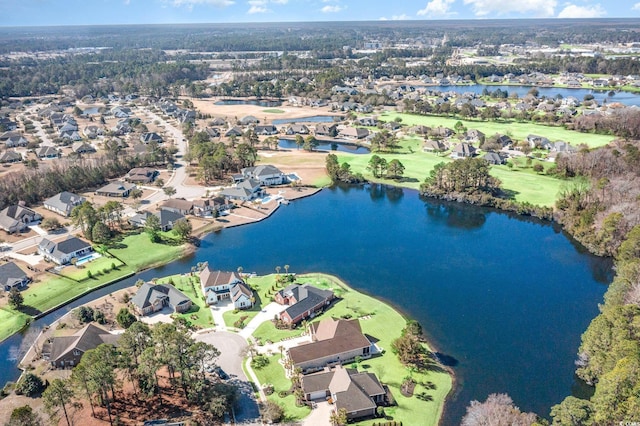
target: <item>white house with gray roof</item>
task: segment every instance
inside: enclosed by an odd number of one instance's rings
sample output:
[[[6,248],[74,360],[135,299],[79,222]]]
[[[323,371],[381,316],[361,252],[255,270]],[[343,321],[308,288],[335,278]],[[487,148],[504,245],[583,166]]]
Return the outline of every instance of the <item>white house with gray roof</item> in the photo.
[[[260,165],[255,167],[247,167],[242,169],[241,171],[243,179],[255,179],[263,186],[280,185],[288,182],[287,176],[278,168],[272,165]]]
[[[60,265],[70,263],[73,258],[80,257],[89,253],[93,250],[90,244],[76,237],[71,236],[64,240],[59,242],[54,242],[44,238],[38,246],[37,250],[39,254],[43,255],[46,260],[52,261]]]
[[[76,194],[64,191],[44,201],[44,207],[47,209],[65,217],[68,217],[76,206],[80,205],[86,201],[85,198]]]
[[[0,265],[0,285],[5,291],[9,291],[13,288],[23,289],[30,280],[26,273],[17,265],[13,262],[9,262],[4,264]]]

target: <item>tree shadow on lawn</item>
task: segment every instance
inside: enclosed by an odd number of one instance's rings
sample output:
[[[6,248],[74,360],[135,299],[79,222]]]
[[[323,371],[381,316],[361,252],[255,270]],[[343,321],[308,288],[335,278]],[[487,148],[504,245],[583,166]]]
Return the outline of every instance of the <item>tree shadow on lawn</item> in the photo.
[[[18,311],[30,316],[34,317],[41,314],[43,312],[38,309],[28,305],[22,305]]]
[[[509,200],[515,200],[516,196],[521,193],[517,191],[511,189],[507,189],[501,188],[500,191],[500,198],[506,199]]]

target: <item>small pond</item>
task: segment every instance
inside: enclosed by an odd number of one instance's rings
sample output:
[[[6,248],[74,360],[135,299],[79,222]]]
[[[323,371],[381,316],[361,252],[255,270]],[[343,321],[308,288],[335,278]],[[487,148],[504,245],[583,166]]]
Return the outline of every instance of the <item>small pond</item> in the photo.
[[[282,105],[282,101],[264,100],[258,100],[236,99],[227,99],[218,101],[213,105],[253,105],[263,107],[276,107]]]
[[[316,116],[304,117],[296,118],[276,119],[271,122],[275,125],[279,125],[291,123],[301,123],[305,122],[318,123],[327,123],[341,121],[345,118],[341,116],[318,115]]]
[[[337,142],[320,142],[315,149],[318,151],[338,151],[350,153],[355,154],[366,154],[370,153],[370,149],[366,147],[345,143]],[[286,149],[300,149],[294,140],[284,139],[280,139],[278,147]]]

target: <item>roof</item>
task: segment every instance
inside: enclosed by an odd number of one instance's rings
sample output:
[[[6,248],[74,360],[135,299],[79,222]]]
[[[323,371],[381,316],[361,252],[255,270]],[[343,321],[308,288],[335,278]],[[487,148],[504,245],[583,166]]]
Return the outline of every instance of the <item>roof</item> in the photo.
[[[89,323],[82,329],[71,336],[59,337],[54,338],[52,343],[51,350],[50,359],[53,363],[66,354],[73,350],[78,350],[83,353],[89,350],[94,349],[101,344],[111,344],[116,345],[119,339],[120,335],[115,335],[108,332],[108,331],[94,323]]]
[[[0,162],[7,162],[18,161],[22,160],[22,158],[21,154],[15,151],[11,150],[7,150],[0,154]]]
[[[362,333],[358,320],[348,320],[328,318],[319,322],[311,324],[312,335],[315,335],[316,341],[291,348],[289,352],[290,357],[295,364],[297,364],[305,362],[370,346],[370,342]]]
[[[11,285],[16,282],[21,281],[27,276],[25,272],[20,269],[14,262],[11,262],[0,265],[0,286]]]
[[[115,193],[122,194],[135,188],[137,186],[134,184],[121,181],[116,181],[108,184],[97,190],[96,192],[105,193]]]
[[[261,165],[254,167],[248,167],[241,170],[244,175],[249,175],[253,176],[258,177],[273,175],[280,175],[284,173],[276,167],[272,165]]]
[[[283,296],[294,297],[297,302],[284,310],[292,320],[305,312],[314,308],[320,304],[324,303],[328,299],[333,298],[333,292],[329,290],[322,290],[308,284],[300,285],[294,284],[278,292]]]
[[[192,211],[194,203],[191,201],[186,200],[177,198],[178,199],[171,199],[167,200],[162,204],[162,208],[169,208],[182,210],[187,211]]]
[[[76,194],[64,191],[44,201],[44,206],[50,206],[60,211],[66,212],[67,215],[70,214],[74,207],[78,205],[83,203],[86,199],[83,197]]]
[[[38,149],[37,153],[38,157],[58,156],[59,152],[55,147],[49,146],[45,146]]]
[[[228,272],[217,270],[211,270],[207,265],[200,273],[201,286],[204,288],[224,285],[227,284],[231,284],[238,281],[244,282],[238,272]]]
[[[41,250],[45,251],[55,258],[73,253],[90,247],[92,245],[76,237],[70,236],[67,239],[56,243],[44,238],[42,240],[38,246]]]
[[[138,290],[131,300],[139,309],[143,309],[153,305],[158,299],[168,298],[170,304],[174,307],[191,301],[185,294],[184,294],[173,286],[168,284],[154,284],[150,282],[145,282]]]
[[[242,295],[246,295],[245,296],[250,299],[253,295],[253,292],[243,283],[239,283],[235,285],[230,289],[231,294],[231,298],[233,302],[237,301]]]

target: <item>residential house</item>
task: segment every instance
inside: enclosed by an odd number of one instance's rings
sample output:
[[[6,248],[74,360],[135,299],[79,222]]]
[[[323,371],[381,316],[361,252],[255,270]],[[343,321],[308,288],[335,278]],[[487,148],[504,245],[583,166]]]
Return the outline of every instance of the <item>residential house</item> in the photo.
[[[18,135],[12,135],[7,138],[4,142],[6,147],[8,148],[21,147],[26,147],[28,143],[27,139],[22,136],[21,134],[16,134]]]
[[[22,269],[17,265],[13,262],[10,262],[0,265],[0,286],[7,292],[16,287],[19,290],[23,289],[28,283],[30,279]]]
[[[280,319],[287,324],[295,325],[306,319],[315,317],[317,313],[322,312],[325,308],[329,306],[334,298],[333,292],[329,290],[322,290],[308,284],[301,285],[297,284],[293,284],[276,293],[275,300],[278,304],[289,306],[278,315]]]
[[[335,124],[331,124],[321,123],[317,125],[316,124],[315,131],[316,132],[314,132],[316,136],[321,136],[336,137],[338,134],[337,125]]]
[[[114,181],[95,191],[96,195],[102,196],[113,197],[128,197],[131,191],[136,188],[136,184],[126,182],[118,181]]]
[[[89,125],[84,128],[83,131],[84,136],[85,136],[90,139],[94,139],[104,133],[102,128],[98,126],[94,125]]]
[[[145,316],[161,310],[165,307],[170,307],[174,312],[183,313],[188,311],[192,305],[191,299],[172,285],[168,284],[156,284],[149,282],[145,282],[137,291],[131,300],[138,315]]]
[[[241,137],[243,134],[243,132],[241,128],[236,126],[231,128],[225,133],[225,137],[229,137],[229,138],[233,136],[237,137]]]
[[[215,119],[214,117],[210,123],[210,126],[226,126],[227,124],[226,120],[220,117],[216,117]]]
[[[6,131],[11,131],[16,130],[18,124],[7,117],[0,117],[0,128],[4,129]]]
[[[472,145],[463,142],[456,145],[452,150],[450,157],[454,159],[467,158],[475,156],[476,152],[476,148]]]
[[[508,147],[513,145],[513,141],[509,136],[505,135],[499,135],[497,134],[493,137],[495,137],[496,142],[502,146],[503,148]]]
[[[220,193],[220,195],[230,200],[249,201],[262,196],[264,192],[261,188],[261,185],[259,181],[252,179],[248,179],[239,183],[232,187],[223,189]]]
[[[216,128],[212,127],[206,127],[204,130],[204,131],[208,136],[210,138],[219,138],[221,135],[220,130]]]
[[[287,176],[278,168],[272,165],[258,165],[260,166],[243,168],[241,171],[244,179],[255,179],[262,185],[266,186],[279,185],[289,182]]]
[[[265,136],[274,135],[278,133],[276,126],[272,125],[257,125],[254,130],[257,135]]]
[[[208,305],[213,305],[224,300],[231,300],[236,309],[246,309],[252,307],[254,302],[254,298],[252,290],[245,284],[241,276],[238,272],[228,272],[217,270],[211,270],[208,265],[200,272],[201,287]]]
[[[526,137],[526,140],[531,148],[551,149],[552,145],[548,138],[541,136],[530,134]]]
[[[130,117],[132,112],[131,108],[122,106],[115,106],[110,110],[110,114],[116,118],[125,119]]]
[[[491,152],[487,152],[483,157],[489,164],[496,165],[501,165],[506,163],[506,158],[502,155],[499,153]]]
[[[552,144],[551,151],[559,153],[573,153],[577,152],[577,148],[564,141],[557,141]]]
[[[6,150],[0,154],[0,163],[13,163],[22,161],[22,155],[19,153],[13,150]]]
[[[465,135],[465,141],[469,143],[484,143],[486,137],[484,133],[476,129],[468,129]]]
[[[344,409],[349,420],[375,416],[377,407],[387,404],[386,391],[374,373],[364,372],[359,372],[355,369],[347,369],[338,364],[333,370],[324,371],[307,375],[302,377],[301,385],[307,401],[324,401],[331,397],[336,411]]]
[[[43,255],[46,260],[50,260],[60,265],[70,263],[73,258],[77,258],[87,254],[93,250],[90,244],[76,237],[70,236],[68,238],[59,242],[54,242],[44,238],[38,246],[37,250],[39,254]]]
[[[354,139],[356,140],[365,138],[370,134],[369,130],[365,128],[345,127],[339,131],[338,136],[347,139]]]
[[[328,318],[321,321],[312,323],[309,328],[312,342],[296,346],[289,349],[287,354],[292,363],[294,369],[300,368],[303,374],[306,374],[321,370],[324,368],[351,362],[357,357],[365,359],[371,357],[373,345],[362,332],[358,319],[351,320]]]
[[[213,206],[209,199],[198,199],[191,201],[186,200],[182,198],[178,198],[176,199],[170,199],[164,202],[161,207],[162,209],[176,212],[184,215],[205,216],[209,214],[213,210]]]
[[[388,130],[394,131],[399,129],[401,128],[401,124],[395,121],[391,121],[384,124],[383,127]]]
[[[452,129],[445,127],[440,126],[432,128],[431,128],[429,132],[429,135],[433,137],[446,138],[454,135],[455,133]]]
[[[426,152],[442,152],[446,150],[447,148],[446,146],[442,141],[438,140],[426,140],[423,146],[423,150]]]
[[[158,171],[152,168],[144,167],[139,168],[134,168],[129,171],[125,177],[125,181],[132,183],[139,184],[145,184],[153,182],[155,178],[158,174]]]
[[[163,143],[163,139],[161,136],[154,132],[146,132],[148,133],[143,133],[140,137],[140,141],[145,144],[148,144],[152,142],[159,143],[157,144]]]
[[[378,122],[378,120],[373,117],[362,117],[364,118],[359,118],[357,121],[359,125],[371,127],[373,127],[377,126]]]
[[[59,136],[60,138],[72,141],[80,141],[83,139],[80,135],[77,130],[67,130],[59,132]]]
[[[44,146],[40,148],[36,151],[36,153],[37,157],[43,159],[51,159],[58,158],[62,155],[61,154],[58,150],[58,149],[52,146]]]
[[[244,117],[243,117],[239,120],[239,124],[245,126],[252,124],[257,124],[260,122],[255,116],[249,115]]]
[[[77,142],[72,145],[72,151],[78,154],[84,154],[95,153],[96,151],[95,147],[88,143],[84,142]]]
[[[286,128],[285,133],[287,135],[308,135],[310,132],[309,128],[306,125],[302,124],[291,124]]]
[[[215,197],[210,200],[210,205],[211,211],[212,211],[222,212],[230,209],[234,206],[225,198],[220,196],[217,197]]]
[[[45,208],[61,215],[65,217],[69,217],[72,211],[76,206],[80,205],[86,201],[84,197],[65,191],[64,191],[44,201],[44,206]]]
[[[111,333],[97,324],[90,323],[71,336],[66,336],[54,337],[51,342],[44,345],[42,350],[43,358],[48,359],[54,368],[70,368],[78,365],[84,353],[97,347],[102,344],[108,344],[116,346],[121,335]]]
[[[160,230],[164,232],[171,230],[177,221],[185,218],[185,216],[178,212],[167,210],[161,208],[158,212],[154,213],[147,211],[135,215],[127,220],[132,226],[141,227],[146,226],[147,221],[150,216],[155,216],[158,218]]]
[[[0,229],[2,229],[8,233],[20,232],[27,228],[28,224],[41,220],[42,216],[36,212],[24,206],[18,204],[6,207],[4,210],[0,211]]]

